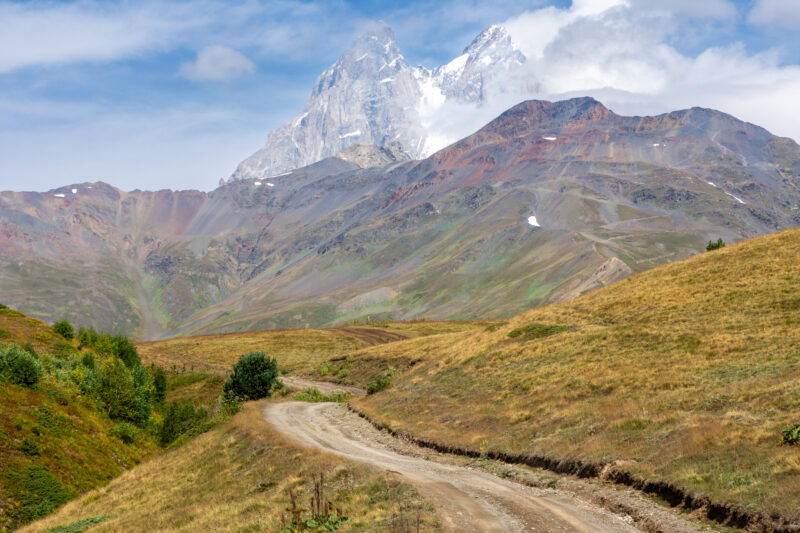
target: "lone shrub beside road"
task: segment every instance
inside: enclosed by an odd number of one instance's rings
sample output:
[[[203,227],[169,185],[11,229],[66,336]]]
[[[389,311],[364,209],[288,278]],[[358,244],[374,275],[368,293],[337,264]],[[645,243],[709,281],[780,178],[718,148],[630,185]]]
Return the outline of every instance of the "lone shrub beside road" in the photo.
[[[243,400],[254,400],[270,396],[272,390],[278,388],[278,375],[277,362],[274,357],[270,358],[263,352],[253,352],[240,357],[239,361],[233,366],[233,372],[223,386],[224,393],[228,397],[239,398]]]

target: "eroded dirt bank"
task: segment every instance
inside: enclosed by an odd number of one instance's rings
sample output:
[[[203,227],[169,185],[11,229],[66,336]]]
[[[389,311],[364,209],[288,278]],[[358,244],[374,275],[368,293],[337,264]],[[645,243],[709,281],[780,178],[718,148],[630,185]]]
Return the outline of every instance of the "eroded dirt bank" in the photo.
[[[568,492],[525,486],[466,466],[439,461],[428,451],[403,450],[412,445],[398,441],[376,429],[340,404],[287,402],[269,404],[264,409],[264,417],[282,433],[301,444],[321,449],[397,473],[413,483],[436,508],[446,530],[464,532],[560,531],[597,532],[628,532],[637,531],[629,517],[619,516],[599,507],[583,501]],[[686,524],[682,531],[697,530]]]

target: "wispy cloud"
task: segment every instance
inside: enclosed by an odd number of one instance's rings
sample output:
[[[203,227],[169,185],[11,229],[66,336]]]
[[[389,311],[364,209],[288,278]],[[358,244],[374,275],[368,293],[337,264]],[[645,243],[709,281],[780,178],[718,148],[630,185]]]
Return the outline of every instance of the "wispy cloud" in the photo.
[[[37,1],[29,3],[0,3],[0,72],[8,72],[16,69],[33,66],[61,65],[81,61],[107,61],[129,56],[149,50],[161,49],[174,43],[176,37],[192,28],[198,22],[196,17],[187,16],[185,6],[157,6],[151,3],[109,4],[82,2],[63,4]]]

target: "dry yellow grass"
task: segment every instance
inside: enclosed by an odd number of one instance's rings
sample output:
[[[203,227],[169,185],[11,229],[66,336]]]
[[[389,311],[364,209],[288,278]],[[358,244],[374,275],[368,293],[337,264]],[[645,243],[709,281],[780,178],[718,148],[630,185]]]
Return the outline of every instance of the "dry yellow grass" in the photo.
[[[296,329],[198,336],[136,343],[143,362],[157,364],[168,370],[173,368],[207,372],[227,376],[240,355],[255,351],[262,351],[277,358],[281,369],[291,371],[309,366],[314,366],[336,355],[359,349],[364,344],[335,330]]]
[[[531,310],[501,326],[468,333],[435,336],[363,349],[350,358],[348,378],[364,386],[375,375],[393,367],[403,372],[386,391],[353,402],[380,421],[435,441],[476,447],[482,442],[497,450],[542,452],[553,455],[627,460],[627,468],[648,477],[665,479],[723,500],[795,517],[800,516],[800,448],[778,445],[780,430],[800,421],[800,229],[758,238],[648,271],[566,303]],[[536,323],[569,327],[567,331],[528,341],[508,337],[512,330]]]
[[[307,371],[316,368],[330,359],[342,356],[367,346],[400,338],[413,338],[452,332],[461,332],[484,328],[489,322],[391,322],[330,329],[294,329],[207,335],[137,343],[137,347],[144,363],[154,363],[168,370],[172,368],[196,372],[206,372],[227,376],[240,355],[254,351],[265,351],[267,355],[276,357],[280,370],[287,372]]]
[[[414,489],[390,473],[385,473],[326,454],[294,446],[278,435],[261,417],[260,404],[252,403],[224,425],[194,439],[180,447],[161,454],[126,472],[106,486],[66,505],[56,513],[23,529],[28,532],[39,531],[93,517],[110,516],[110,518],[94,526],[91,531],[255,531],[279,531],[281,513],[289,503],[287,489],[292,486],[302,505],[307,506],[312,486],[312,474],[325,473],[325,493],[354,520],[338,531],[387,531],[392,514],[402,509],[413,514],[419,509],[427,531],[438,531],[439,527],[431,507],[424,502]]]

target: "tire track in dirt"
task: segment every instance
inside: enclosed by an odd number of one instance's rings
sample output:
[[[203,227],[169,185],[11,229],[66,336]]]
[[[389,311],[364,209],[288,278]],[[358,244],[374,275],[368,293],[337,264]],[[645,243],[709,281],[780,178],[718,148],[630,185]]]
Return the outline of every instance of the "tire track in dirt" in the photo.
[[[526,531],[555,532],[632,532],[637,530],[621,518],[603,509],[584,502],[567,494],[520,485],[484,472],[456,465],[436,462],[419,457],[397,453],[381,442],[386,436],[340,404],[294,402],[268,403],[263,412],[265,419],[284,435],[299,444],[320,449],[399,474],[413,484],[436,508],[445,530],[463,532],[507,532]]]

